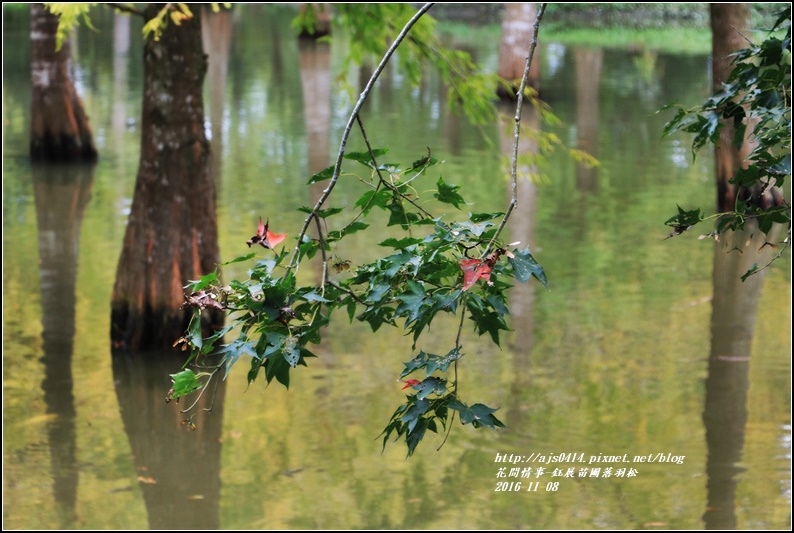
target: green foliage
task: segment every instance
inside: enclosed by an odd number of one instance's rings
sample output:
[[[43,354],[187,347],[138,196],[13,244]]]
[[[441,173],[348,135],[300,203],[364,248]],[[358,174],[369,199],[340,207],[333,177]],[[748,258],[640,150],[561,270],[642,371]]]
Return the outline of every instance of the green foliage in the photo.
[[[503,82],[498,76],[481,72],[468,52],[450,49],[442,45],[435,30],[436,21],[426,14],[412,29],[410,37],[400,48],[399,64],[411,83],[418,85],[424,66],[428,65],[440,73],[442,80],[448,88],[448,107],[455,112],[463,112],[475,125],[491,122],[496,115],[496,87]],[[410,3],[361,3],[357,4],[333,4],[332,14],[338,26],[344,29],[349,38],[349,51],[340,72],[348,73],[353,64],[360,64],[368,58],[381,56],[385,45],[392,42],[405,24],[416,12]],[[293,21],[293,28],[311,33],[315,23],[313,10],[308,9]],[[352,87],[348,87],[350,94],[354,92]]]
[[[774,188],[782,188],[791,175],[791,10],[787,9],[779,15],[765,42],[734,53],[734,68],[721,91],[711,97],[701,106],[690,109],[670,104],[661,110],[676,108],[677,112],[664,128],[664,136],[680,131],[694,134],[692,147],[693,157],[706,145],[718,143],[723,123],[730,122],[735,130],[734,144],[739,149],[745,141],[748,123],[755,124],[749,136],[752,150],[746,160],[747,166],[737,171],[731,182],[737,190],[736,201],[733,211],[705,217],[698,210],[686,211],[679,207],[678,212],[665,223],[673,228],[671,237],[679,234],[704,220],[718,218],[714,237],[726,231],[743,229],[748,220],[756,220],[760,230],[767,236],[775,224],[785,224],[788,229],[785,244],[790,245],[791,221],[791,206],[782,199],[770,205],[759,200]]]
[[[321,254],[325,271],[318,285],[299,285],[283,250],[264,260],[247,255],[231,262],[253,261],[247,279],[222,287],[215,274],[207,275],[188,286],[188,290],[211,292],[233,318],[233,324],[209,338],[199,337],[200,312],[197,308],[187,334],[181,340],[191,351],[189,362],[201,362],[201,358],[214,352],[222,357],[213,372],[224,369],[226,374],[242,359],[249,362],[248,383],[263,376],[268,384],[274,379],[288,388],[291,372],[314,356],[310,346],[319,342],[335,311],[341,310],[348,320],[366,322],[374,332],[383,327],[402,327],[417,352],[405,365],[400,380],[420,370],[423,378],[405,381],[410,391],[382,432],[384,446],[391,436],[404,439],[410,456],[428,431],[446,430],[457,412],[462,424],[495,429],[505,426],[492,414],[497,410],[479,403],[468,406],[458,394],[456,368],[464,352],[460,342],[460,328],[446,356],[427,353],[416,346],[438,316],[457,316],[462,329],[467,316],[478,334],[487,334],[498,346],[501,332],[508,330],[506,318],[509,314],[506,292],[512,279],[525,284],[533,276],[547,286],[545,274],[528,249],[508,251],[498,240],[496,220],[502,213],[468,214],[460,220],[446,222],[446,215],[435,216],[426,209],[427,201],[458,210],[468,205],[461,194],[461,187],[437,177],[434,188],[420,194],[414,184],[440,163],[428,153],[402,169],[398,164],[379,164],[376,157],[386,155],[385,148],[363,152],[346,153],[346,159],[363,166],[370,175],[359,178],[366,189],[355,203],[355,217],[318,239],[302,238],[298,251],[298,262]],[[388,225],[400,228],[404,236],[388,238],[380,243],[383,253],[380,259],[351,268],[347,263],[337,263],[335,281],[328,275],[329,253],[351,234],[369,227],[364,221],[376,210],[388,215]],[[175,383],[173,398],[200,388],[198,381],[183,372]],[[337,208],[309,210],[330,225],[347,211]],[[233,331],[238,336],[232,342],[215,347],[224,335]]]
[[[63,43],[72,29],[78,25],[81,18],[88,27],[94,29],[87,14],[96,3],[45,3],[46,8],[54,15],[59,16],[59,22],[56,34],[56,50],[59,51],[62,47]]]
[[[88,27],[94,29],[87,14],[97,3],[44,3],[51,13],[59,16],[59,22],[56,37],[56,50],[60,50],[64,40],[70,31],[78,25],[80,17]],[[187,3],[166,3],[153,18],[145,22],[142,31],[145,39],[151,37],[157,42],[170,21],[176,26],[180,26],[183,21],[190,19],[194,16]],[[119,11],[134,15],[143,16],[143,12],[139,11],[133,4],[117,4],[113,6]],[[226,9],[231,9],[231,3],[211,3],[212,11],[219,12],[221,4]]]

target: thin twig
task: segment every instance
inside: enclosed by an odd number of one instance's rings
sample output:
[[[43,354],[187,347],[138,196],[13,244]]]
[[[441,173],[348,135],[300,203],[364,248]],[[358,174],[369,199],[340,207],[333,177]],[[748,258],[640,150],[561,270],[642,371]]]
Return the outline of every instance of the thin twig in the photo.
[[[354,300],[363,305],[367,305],[367,303],[359,298],[354,292],[333,282],[329,280],[327,284],[333,287],[350,295]]]
[[[530,69],[535,49],[537,45],[537,39],[540,23],[546,7],[547,3],[541,3],[537,16],[532,29],[532,37],[523,75],[517,96],[516,112],[515,119],[513,152],[511,163],[511,199],[505,214],[496,232],[488,244],[482,255],[483,258],[489,254],[494,244],[503,230],[513,210],[517,205],[517,164],[520,132],[521,112],[524,91],[528,81]]]
[[[388,181],[383,178],[379,168],[372,148],[370,144],[364,128],[359,116],[357,116],[356,119],[359,125],[359,127],[373,163],[373,165],[377,173],[380,182],[387,188],[398,194],[403,199],[409,202],[428,218],[432,218],[431,214],[405,195],[400,192],[398,188]],[[407,182],[402,183],[404,184],[410,182],[413,178]]]
[[[355,120],[368,97],[370,92],[389,60],[410,30],[423,15],[432,7],[434,3],[426,3],[417,12],[408,22],[387,51],[362,92],[351,114],[343,133],[332,177],[328,186],[320,197],[311,213],[305,220],[301,231],[298,236],[297,244],[284,274],[285,278],[291,270],[296,267],[299,255],[299,247],[312,219],[317,217],[319,211],[333,190],[340,176],[342,163],[348,139]]]
[[[115,3],[106,3],[107,6],[111,7],[123,12],[143,17],[146,15],[143,12],[131,6],[131,5]]]
[[[217,373],[220,367],[217,367],[214,371],[210,373],[207,381],[196,399],[189,407],[185,409],[180,411],[182,413],[186,413],[193,409],[198,403],[201,399],[214,375]]]

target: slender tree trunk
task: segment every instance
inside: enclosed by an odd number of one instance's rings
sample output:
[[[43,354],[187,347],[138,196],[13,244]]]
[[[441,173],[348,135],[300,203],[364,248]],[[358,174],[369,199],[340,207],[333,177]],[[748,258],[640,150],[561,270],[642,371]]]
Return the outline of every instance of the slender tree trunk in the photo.
[[[59,18],[46,10],[43,4],[38,3],[30,5],[31,15],[31,79],[32,83],[30,156],[35,160],[55,161],[95,160],[97,156],[90,127],[81,101],[69,76],[70,50],[68,42],[64,42],[60,51],[56,52],[56,32]]]
[[[115,347],[142,349],[170,347],[186,328],[191,310],[179,310],[184,298],[183,286],[214,270],[219,262],[215,188],[209,172],[209,144],[205,136],[202,88],[207,66],[201,39],[201,17],[196,16],[177,27],[169,25],[158,41],[149,40],[144,47],[144,90],[141,155],[132,206],[112,296],[111,337]],[[222,314],[206,312],[205,327],[217,327],[223,322]],[[147,20],[152,18],[163,5],[150,4],[145,11]]]
[[[512,89],[508,95],[503,88],[498,89],[500,96],[512,98],[520,83],[524,70],[532,35],[532,27],[536,19],[538,11],[536,3],[505,3],[502,36],[497,74],[512,83]],[[539,86],[540,70],[540,61],[533,59],[527,85],[537,90]],[[540,57],[536,48],[535,58]]]
[[[721,90],[723,83],[727,81],[732,69],[730,54],[746,46],[744,36],[748,35],[748,26],[750,18],[750,4],[719,4],[711,3],[710,10],[712,37],[712,92],[715,93]],[[734,186],[728,182],[742,165],[742,156],[733,142],[735,130],[730,121],[723,121],[719,141],[715,148],[715,167],[717,186],[717,208],[720,213],[734,210],[736,192]]]
[[[752,138],[755,120],[748,123],[743,145],[738,149],[734,143],[735,129],[730,121],[723,121],[719,141],[715,148],[715,167],[717,186],[717,208],[719,212],[734,211],[737,197],[765,208],[782,203],[782,196],[779,190],[773,187],[761,193],[761,187],[757,186],[751,189],[739,189],[729,182],[740,168],[748,166],[745,161],[754,148]],[[715,93],[721,90],[733,69],[731,54],[748,46],[749,27],[751,11],[750,4],[710,4],[712,35],[712,91]]]

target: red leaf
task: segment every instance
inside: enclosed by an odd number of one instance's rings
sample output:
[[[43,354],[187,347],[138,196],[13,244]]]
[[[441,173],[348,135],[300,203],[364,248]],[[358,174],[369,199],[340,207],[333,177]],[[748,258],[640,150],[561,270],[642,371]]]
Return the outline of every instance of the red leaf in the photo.
[[[417,385],[421,383],[421,381],[414,379],[410,379],[405,381],[406,385],[400,390],[404,390],[410,387]]]
[[[268,230],[266,232],[266,237],[264,247],[272,249],[284,240],[287,236],[287,234],[274,234]]]
[[[464,278],[463,291],[467,290],[473,286],[480,278],[484,279],[490,283],[490,275],[492,271],[492,266],[484,262],[477,259],[460,259],[459,265],[464,274]]]
[[[246,242],[249,247],[253,244],[259,244],[265,248],[272,249],[280,243],[286,238],[287,234],[274,234],[269,229],[269,221],[263,224],[261,216],[260,218],[256,235]]]

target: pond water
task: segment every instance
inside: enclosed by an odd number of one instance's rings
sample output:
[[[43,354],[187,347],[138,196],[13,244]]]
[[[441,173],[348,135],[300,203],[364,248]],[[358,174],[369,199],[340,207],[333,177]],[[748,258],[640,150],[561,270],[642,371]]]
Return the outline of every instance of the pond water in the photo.
[[[162,401],[181,358],[111,353],[109,338],[110,297],[137,170],[142,69],[140,23],[100,12],[92,19],[98,31],[81,29],[73,42],[75,79],[90,118],[100,156],[97,166],[33,167],[27,157],[30,94],[28,18],[3,6],[3,526],[14,529],[304,529],[399,528],[422,529],[787,529],[791,521],[790,256],[745,284],[736,283],[752,254],[729,254],[692,234],[668,240],[664,223],[679,205],[709,209],[714,197],[711,156],[704,152],[693,163],[687,137],[660,140],[665,117],[654,112],[672,100],[694,105],[707,95],[709,59],[705,56],[564,46],[541,42],[541,94],[561,122],[543,129],[599,158],[601,166],[585,169],[559,150],[543,159],[534,181],[521,182],[519,210],[510,222],[511,239],[528,243],[549,277],[550,291],[536,284],[512,288],[511,327],[500,348],[466,328],[460,375],[464,400],[492,405],[508,429],[494,431],[455,424],[447,440],[431,433],[408,460],[403,442],[382,446],[378,435],[403,397],[396,379],[413,352],[401,330],[371,332],[363,324],[336,323],[317,350],[319,358],[293,374],[290,390],[258,382],[247,388],[244,371],[235,372],[216,390],[212,413],[197,415],[197,431],[188,431],[176,406]],[[295,233],[318,190],[305,185],[308,175],[332,163],[353,100],[340,81],[356,89],[370,76],[366,68],[340,73],[344,44],[300,44],[289,29],[292,6],[245,5],[207,20],[210,63],[205,101],[217,191],[221,254],[224,261],[242,255],[260,214],[281,232]],[[504,210],[509,195],[504,155],[510,152],[508,126],[475,127],[446,110],[446,90],[430,72],[420,87],[411,87],[397,68],[389,67],[362,114],[372,144],[389,147],[392,161],[412,162],[431,148],[446,182],[460,184],[473,211]],[[498,30],[484,29],[450,33],[446,38],[492,69],[498,60]],[[355,263],[369,257],[383,236],[362,233],[334,253]],[[450,349],[457,323],[439,323],[418,346],[428,351]],[[361,191],[353,179],[339,183],[334,205],[351,208]],[[223,271],[226,279],[246,275],[240,266]],[[495,462],[511,454],[520,464]],[[529,112],[525,124],[541,125]],[[739,248],[752,237],[736,236]]]

